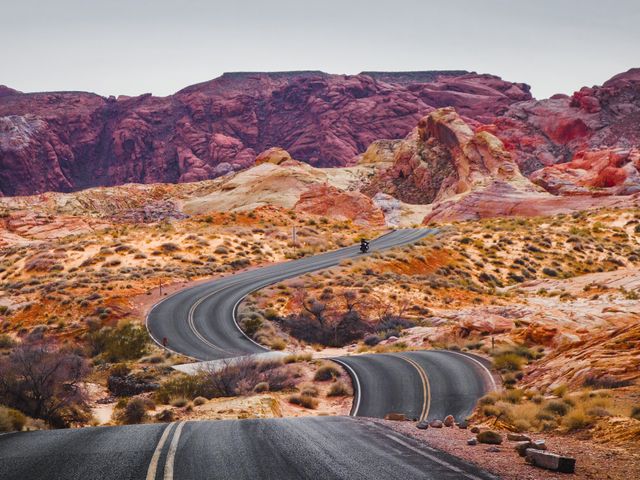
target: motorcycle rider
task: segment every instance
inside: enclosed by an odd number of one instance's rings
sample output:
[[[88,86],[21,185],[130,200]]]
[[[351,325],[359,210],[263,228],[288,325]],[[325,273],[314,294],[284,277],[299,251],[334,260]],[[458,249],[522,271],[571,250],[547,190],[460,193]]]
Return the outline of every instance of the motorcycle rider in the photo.
[[[366,253],[369,249],[369,242],[365,239],[363,238],[362,240],[361,238],[360,249],[362,253]]]

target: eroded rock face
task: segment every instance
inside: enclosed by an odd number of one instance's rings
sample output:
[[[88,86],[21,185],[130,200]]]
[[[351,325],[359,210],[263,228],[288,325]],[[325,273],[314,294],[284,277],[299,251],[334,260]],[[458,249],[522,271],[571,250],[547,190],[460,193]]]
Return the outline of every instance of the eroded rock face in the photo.
[[[556,95],[546,100],[529,100],[511,105],[502,116],[495,119],[494,125],[480,126],[499,137],[513,154],[523,173],[527,175],[543,167],[570,160],[577,153],[582,150],[598,150],[604,147],[617,147],[628,149],[640,143],[640,68],[635,68],[614,77],[599,87],[584,87],[571,96]]]
[[[0,87],[0,193],[4,195],[25,195],[47,191],[68,191],[126,183],[191,182],[215,177],[250,166],[258,153],[276,145],[285,148],[293,157],[317,166],[343,166],[349,164],[376,139],[404,137],[423,115],[442,105],[458,106],[461,114],[483,123],[505,111],[513,102],[531,99],[528,86],[504,81],[494,76],[455,72],[374,73],[351,76],[331,75],[320,72],[226,74],[214,80],[189,87],[171,96],[160,98],[147,94],[136,97],[106,97],[80,92],[23,94],[7,87]]]
[[[519,168],[498,138],[485,131],[474,132],[468,123],[452,108],[443,108],[434,111],[420,120],[417,127],[396,147],[393,165],[382,174],[370,187],[371,193],[378,191],[389,194],[408,203],[434,203],[478,189],[488,188],[497,182],[517,184],[519,189],[536,191],[536,187],[520,174]]]
[[[531,180],[552,193],[559,195],[591,195],[595,194],[616,195],[628,195],[640,192],[640,150],[634,148],[630,149],[622,149],[618,148],[593,151],[582,151],[577,153],[570,162],[546,167],[535,172],[530,176]]]
[[[294,209],[304,212],[339,219],[351,220],[357,224],[376,226],[383,226],[385,222],[385,217],[383,213],[370,198],[360,192],[344,191],[325,183],[311,186],[307,191],[303,192]]]

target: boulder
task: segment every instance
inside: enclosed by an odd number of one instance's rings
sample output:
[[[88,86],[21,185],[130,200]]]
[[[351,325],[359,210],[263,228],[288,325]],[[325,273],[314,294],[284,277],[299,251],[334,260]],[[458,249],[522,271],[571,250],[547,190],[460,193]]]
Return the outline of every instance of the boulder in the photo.
[[[525,458],[526,462],[534,466],[563,473],[574,473],[575,469],[576,459],[542,451],[535,449],[527,449]]]
[[[543,451],[547,449],[546,442],[545,444],[544,440],[532,441],[521,441],[515,444],[514,447],[515,450],[520,456],[525,457],[527,449],[534,449]]]
[[[451,415],[449,415],[445,417],[443,421],[444,426],[449,427],[453,427],[455,424],[455,418]]]
[[[496,453],[501,451],[500,448],[494,445],[491,446],[485,449],[486,452],[492,453]]]
[[[481,432],[477,434],[477,438],[478,442],[487,444],[498,445],[503,442],[503,437],[497,432],[491,430],[487,430]]]
[[[418,422],[416,426],[419,429],[424,430],[428,429],[429,425],[429,423],[425,420],[421,420],[423,421]]]
[[[473,446],[477,445],[478,442],[476,437],[473,437],[467,440],[467,445]]]
[[[443,422],[439,420],[432,420],[429,424],[430,427],[435,428],[443,428]]]
[[[520,442],[530,442],[531,440],[532,439],[528,436],[524,434],[518,433],[513,433],[509,432],[508,434],[507,432],[507,440],[511,441]]]

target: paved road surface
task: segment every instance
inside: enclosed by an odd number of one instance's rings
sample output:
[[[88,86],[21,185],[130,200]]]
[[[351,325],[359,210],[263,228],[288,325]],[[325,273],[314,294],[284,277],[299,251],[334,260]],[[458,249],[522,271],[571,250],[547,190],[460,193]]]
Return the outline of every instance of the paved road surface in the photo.
[[[147,317],[147,327],[152,337],[160,345],[164,337],[168,338],[168,348],[176,352],[201,360],[214,360],[267,351],[266,349],[252,342],[238,329],[234,319],[234,311],[236,306],[247,294],[271,284],[310,272],[336,266],[343,260],[362,256],[357,245],[319,255],[248,271],[209,282],[176,293],[155,306]],[[372,241],[370,247],[372,252],[415,242],[425,236],[434,233],[434,229],[406,229],[397,230]]]
[[[308,417],[295,419],[212,421],[91,428],[23,433],[0,436],[0,480],[181,480],[220,479],[239,480],[272,479],[276,480],[295,479],[403,480],[416,479],[451,480],[479,480],[495,478],[456,458],[430,448],[368,420],[349,417],[333,417],[315,418]]]
[[[335,360],[348,367],[357,389],[357,393],[351,415],[382,418],[389,413],[403,413],[410,419],[442,419],[448,415],[452,415],[459,421],[465,419],[472,411],[478,398],[495,387],[493,378],[482,359],[456,352],[431,350],[398,353],[362,355],[342,357]]]

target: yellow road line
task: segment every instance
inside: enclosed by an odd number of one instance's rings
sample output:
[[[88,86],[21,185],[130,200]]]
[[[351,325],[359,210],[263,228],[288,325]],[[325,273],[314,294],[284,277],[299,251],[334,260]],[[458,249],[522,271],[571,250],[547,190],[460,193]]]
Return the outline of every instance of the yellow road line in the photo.
[[[186,423],[181,421],[176,429],[171,442],[167,455],[165,462],[164,473],[164,480],[174,480],[174,469],[175,457],[182,429]]]
[[[146,480],[155,480],[158,463],[163,447],[175,422],[168,424],[164,430],[153,454],[146,476]]]
[[[397,356],[413,366],[417,370],[422,382],[423,388],[423,403],[422,412],[419,420],[423,420],[427,418],[430,409],[431,399],[431,392],[430,385],[427,374],[421,366],[416,362],[412,359],[402,354],[398,354]]]

